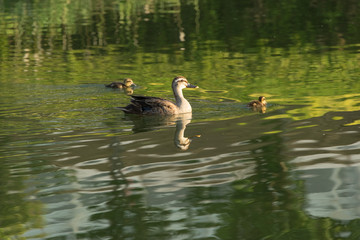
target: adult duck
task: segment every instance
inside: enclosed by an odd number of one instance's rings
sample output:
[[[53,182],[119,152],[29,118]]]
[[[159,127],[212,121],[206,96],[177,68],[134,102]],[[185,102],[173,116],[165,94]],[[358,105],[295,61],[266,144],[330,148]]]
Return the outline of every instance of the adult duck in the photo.
[[[172,84],[173,93],[175,98],[175,102],[160,98],[156,97],[142,96],[131,96],[131,102],[128,106],[119,108],[126,113],[134,114],[155,115],[172,115],[193,112],[190,103],[184,98],[183,94],[182,89],[187,88],[199,88],[197,86],[190,84],[186,78],[182,76],[178,76],[173,79]]]
[[[133,81],[133,80],[129,78],[125,78],[123,82],[113,82],[109,84],[105,85],[105,87],[111,88],[115,88],[124,89],[129,88],[133,86],[136,86]]]

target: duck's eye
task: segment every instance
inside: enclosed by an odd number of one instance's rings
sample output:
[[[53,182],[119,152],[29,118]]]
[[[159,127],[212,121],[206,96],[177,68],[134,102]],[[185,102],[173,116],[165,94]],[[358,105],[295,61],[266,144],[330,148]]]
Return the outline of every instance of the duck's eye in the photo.
[[[183,83],[187,84],[189,83],[185,80],[178,80],[177,83],[179,84]]]

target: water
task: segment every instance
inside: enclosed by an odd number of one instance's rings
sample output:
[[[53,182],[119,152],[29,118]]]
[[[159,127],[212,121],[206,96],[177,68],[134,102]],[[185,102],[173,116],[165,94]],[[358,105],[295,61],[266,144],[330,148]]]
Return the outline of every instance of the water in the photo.
[[[304,2],[200,1],[55,1],[19,1],[0,1],[0,181],[0,239],[359,239],[360,147],[359,137],[360,87],[358,62],[359,56],[358,3]],[[166,118],[157,117],[127,116],[116,107],[129,104],[129,94],[157,96],[172,99],[171,80],[175,75],[183,75],[201,88],[183,90],[191,105],[194,113]],[[131,92],[108,89],[103,84],[131,77],[138,86]],[[269,104],[261,113],[248,110],[245,104],[261,95],[266,96]]]

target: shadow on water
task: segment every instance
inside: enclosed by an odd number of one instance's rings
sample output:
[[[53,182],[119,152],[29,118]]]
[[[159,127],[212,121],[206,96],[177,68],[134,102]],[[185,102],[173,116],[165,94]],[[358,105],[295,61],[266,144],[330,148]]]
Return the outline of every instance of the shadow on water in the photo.
[[[157,116],[155,115],[149,116],[130,114],[125,114],[125,120],[130,120],[133,125],[132,129],[133,133],[147,132],[149,131],[158,130],[165,127],[172,127],[174,124],[176,128],[174,136],[174,142],[175,146],[182,150],[186,150],[188,149],[193,138],[199,138],[201,135],[195,135],[191,137],[184,137],[186,126],[191,123],[192,117],[192,113],[187,113],[185,114],[176,115],[170,116]]]

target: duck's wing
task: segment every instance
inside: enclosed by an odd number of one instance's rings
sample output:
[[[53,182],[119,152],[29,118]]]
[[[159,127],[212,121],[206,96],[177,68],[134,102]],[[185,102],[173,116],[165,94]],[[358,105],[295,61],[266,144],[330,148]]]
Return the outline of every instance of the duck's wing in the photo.
[[[152,115],[152,114],[159,115],[170,115],[177,114],[178,112],[178,107],[172,102],[168,100],[156,97],[136,96],[130,96],[132,97],[131,102],[129,105],[124,108],[120,108],[125,112],[128,113],[145,114]]]
[[[250,107],[255,108],[259,108],[266,107],[266,104],[264,104],[261,102],[257,100],[254,100],[250,102],[250,104],[249,102],[247,106]]]
[[[259,103],[259,101],[255,100],[252,101],[247,104],[248,107],[256,107]]]
[[[177,114],[178,110],[177,106],[172,102],[168,100],[156,97],[133,96],[132,96],[132,98],[131,102],[141,106],[142,114],[149,114],[166,115],[170,115]]]

